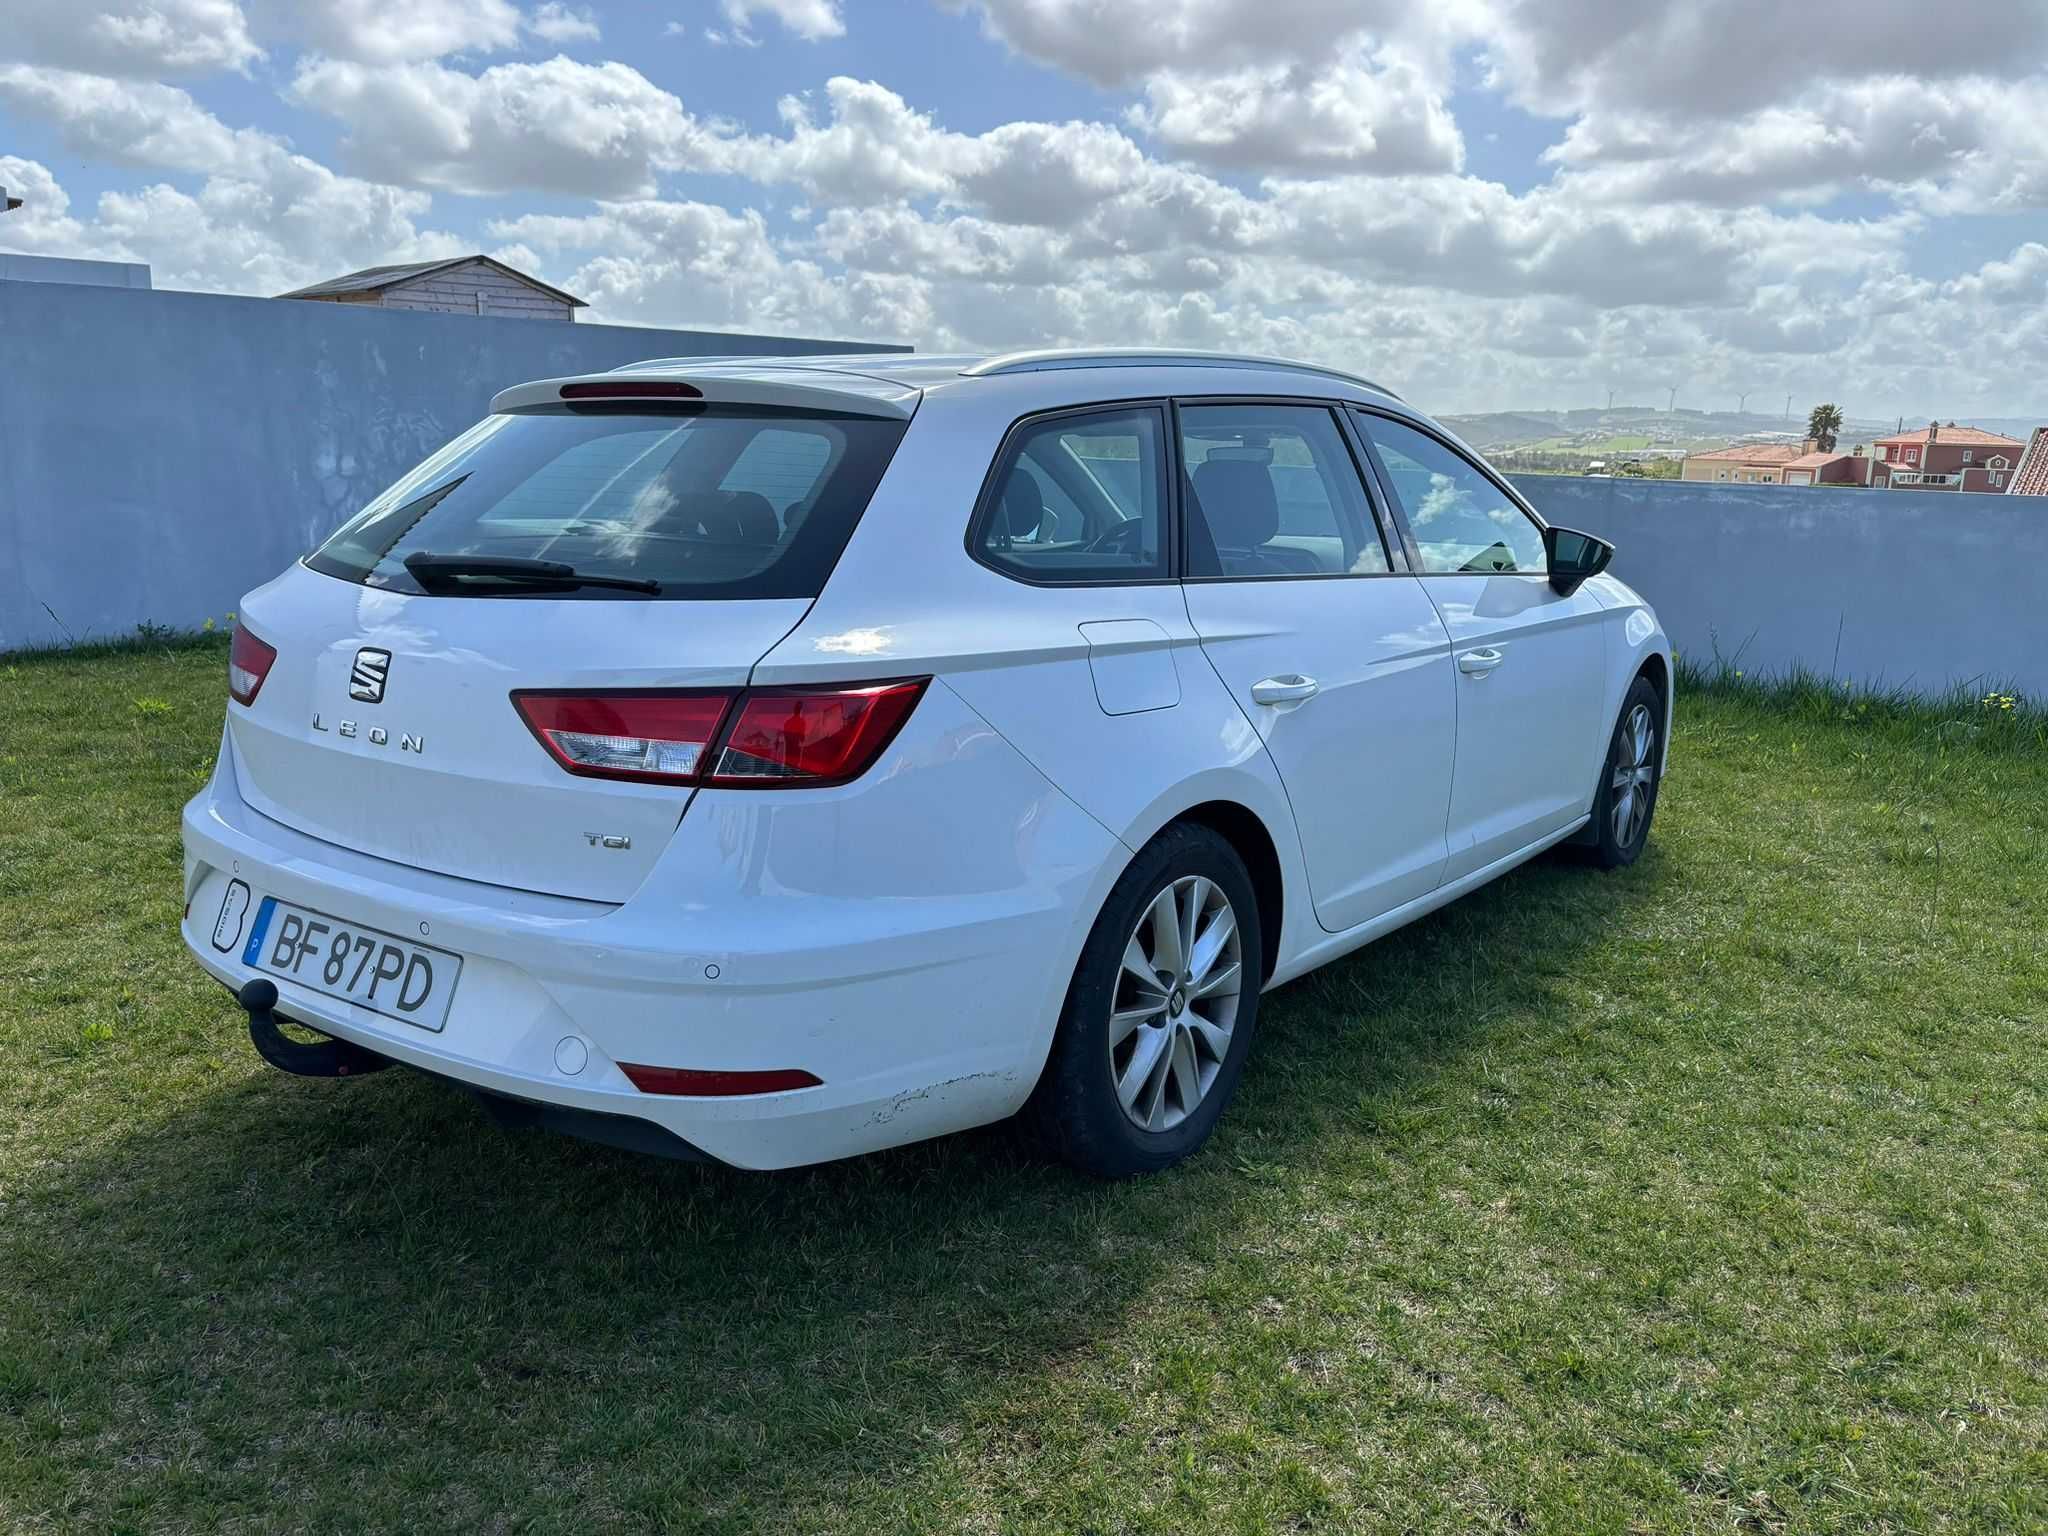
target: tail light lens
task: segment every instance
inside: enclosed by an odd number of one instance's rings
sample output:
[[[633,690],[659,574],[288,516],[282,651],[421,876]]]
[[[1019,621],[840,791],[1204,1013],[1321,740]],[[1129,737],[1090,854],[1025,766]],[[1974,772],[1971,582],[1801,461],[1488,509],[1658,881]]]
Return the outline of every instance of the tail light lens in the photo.
[[[733,700],[730,692],[556,694],[521,691],[512,700],[531,730],[564,770],[581,776],[659,783],[693,783]]]
[[[849,782],[870,768],[913,710],[929,678],[819,689],[565,693],[519,690],[511,698],[526,724],[561,767],[581,776],[667,784],[757,788],[818,787]]]
[[[794,784],[821,785],[847,782],[864,772],[892,739],[922,695],[928,679],[831,690],[760,690],[746,694],[707,783],[729,787],[769,787]]]
[[[233,632],[229,662],[229,686],[231,697],[244,706],[252,705],[278,655],[276,650],[239,624]]]

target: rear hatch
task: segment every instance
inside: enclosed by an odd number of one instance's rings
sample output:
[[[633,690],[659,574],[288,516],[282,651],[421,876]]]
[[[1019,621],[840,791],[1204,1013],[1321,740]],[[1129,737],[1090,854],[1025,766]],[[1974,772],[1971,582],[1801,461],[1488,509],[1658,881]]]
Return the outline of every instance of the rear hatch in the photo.
[[[823,409],[811,384],[789,405],[755,378],[743,403],[658,394],[563,404],[551,381],[457,439],[361,512],[301,564],[244,600],[236,658],[260,672],[251,702],[229,705],[229,738],[242,795],[260,813],[336,845],[420,868],[505,886],[615,903],[632,896],[674,833],[692,790],[667,771],[691,766],[690,718],[710,719],[811,606],[894,452],[913,402],[858,396]],[[646,711],[645,691],[680,692],[666,746],[605,732],[607,718]],[[515,696],[567,695],[585,717],[583,735],[546,739]],[[566,766],[575,757],[611,774],[646,766],[638,778],[587,776]]]

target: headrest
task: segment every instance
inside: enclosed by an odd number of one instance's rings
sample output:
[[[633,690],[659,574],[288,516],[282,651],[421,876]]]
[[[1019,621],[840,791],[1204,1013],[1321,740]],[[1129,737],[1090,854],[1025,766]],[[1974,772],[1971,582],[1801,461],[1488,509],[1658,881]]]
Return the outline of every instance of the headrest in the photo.
[[[1250,549],[1262,546],[1279,531],[1277,499],[1269,471],[1264,464],[1234,459],[1208,459],[1194,469],[1191,484],[1216,544],[1223,548]]]
[[[757,492],[699,491],[676,496],[653,525],[661,531],[723,543],[773,545],[779,541],[782,528],[771,503]]]
[[[1020,466],[1012,469],[1002,494],[1001,503],[1004,528],[1011,538],[1029,538],[1036,534],[1042,524],[1046,510],[1043,495],[1034,476]]]
[[[773,545],[780,539],[781,526],[771,503],[761,493],[750,491],[727,492],[730,499],[728,507],[738,542],[759,545]]]

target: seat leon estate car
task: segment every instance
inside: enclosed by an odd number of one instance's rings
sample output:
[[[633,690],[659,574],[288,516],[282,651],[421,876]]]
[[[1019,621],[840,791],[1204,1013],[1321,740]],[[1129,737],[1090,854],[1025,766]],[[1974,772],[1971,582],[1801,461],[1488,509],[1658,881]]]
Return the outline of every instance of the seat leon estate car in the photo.
[[[341,1075],[401,1063],[466,1084],[501,1114],[614,1142],[764,1169],[830,1160],[1023,1114],[1057,1154],[1105,1176],[1165,1168],[1204,1143],[1253,1052],[1261,995],[1570,839],[1607,867],[1636,860],[1650,830],[1673,716],[1671,654],[1650,607],[1606,570],[1607,544],[1551,526],[1456,437],[1373,383],[1319,367],[1200,353],[1075,352],[966,357],[678,359],[523,385],[240,607],[217,767],[184,814],[188,948],[242,1003],[259,1050],[290,1070]]]

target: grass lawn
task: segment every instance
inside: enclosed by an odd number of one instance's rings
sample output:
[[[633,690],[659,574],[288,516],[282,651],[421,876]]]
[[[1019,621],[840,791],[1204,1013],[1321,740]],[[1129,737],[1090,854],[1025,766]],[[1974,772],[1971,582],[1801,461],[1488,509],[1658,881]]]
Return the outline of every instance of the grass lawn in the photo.
[[[289,1079],[257,1061],[228,998],[180,950],[178,807],[208,772],[223,712],[220,643],[94,657],[0,662],[0,1530],[985,1531],[1927,1531],[2048,1529],[2048,759],[2038,716],[1708,690],[1683,697],[1672,774],[1646,859],[1616,876],[1547,860],[1270,998],[1245,1084],[1209,1150],[1175,1174],[1108,1188],[1037,1163],[998,1130],[792,1175],[748,1175],[655,1162],[493,1125],[458,1091],[405,1071],[338,1084]]]

